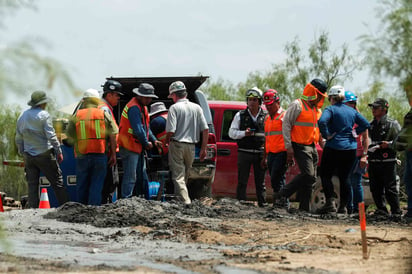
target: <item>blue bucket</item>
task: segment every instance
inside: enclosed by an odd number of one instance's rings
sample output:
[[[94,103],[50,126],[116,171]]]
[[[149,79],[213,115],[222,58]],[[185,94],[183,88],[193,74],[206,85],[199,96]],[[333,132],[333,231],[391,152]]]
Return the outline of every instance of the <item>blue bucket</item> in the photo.
[[[156,200],[157,198],[158,193],[160,186],[160,182],[153,181],[149,181],[151,182],[148,182],[147,195],[148,200]]]

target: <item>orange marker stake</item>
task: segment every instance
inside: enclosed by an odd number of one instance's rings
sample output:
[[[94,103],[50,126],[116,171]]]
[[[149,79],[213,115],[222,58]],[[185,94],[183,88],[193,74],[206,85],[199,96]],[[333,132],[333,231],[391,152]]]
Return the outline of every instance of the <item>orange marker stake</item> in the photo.
[[[361,231],[362,247],[363,255],[363,259],[368,259],[367,245],[366,232],[366,220],[365,211],[364,202],[360,202],[358,205],[359,209],[359,216]]]

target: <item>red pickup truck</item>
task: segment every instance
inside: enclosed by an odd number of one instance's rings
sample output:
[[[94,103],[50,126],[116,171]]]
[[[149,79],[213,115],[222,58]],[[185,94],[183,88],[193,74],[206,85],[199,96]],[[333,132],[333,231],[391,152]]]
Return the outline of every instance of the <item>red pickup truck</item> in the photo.
[[[227,197],[236,198],[237,176],[237,142],[229,137],[228,132],[233,118],[238,111],[246,108],[246,102],[236,101],[208,101],[211,110],[213,119],[217,144],[217,162],[214,182],[212,186],[212,193],[214,197]],[[311,203],[311,210],[315,211],[325,203],[325,198],[319,176],[317,182],[313,187],[313,191]],[[249,176],[247,192],[248,199],[255,200],[256,198],[253,175]],[[300,171],[297,164],[288,168],[286,175],[286,183],[290,182]],[[364,180],[363,184],[366,204],[374,203],[370,193],[368,180]],[[266,173],[265,181],[267,192],[267,198],[270,202],[272,198],[272,190],[268,173]],[[332,179],[334,184],[335,196],[339,200],[339,180],[335,175]],[[319,159],[321,158],[322,152],[322,148],[318,146]],[[250,172],[253,173],[253,167]],[[294,196],[290,198],[293,200]]]

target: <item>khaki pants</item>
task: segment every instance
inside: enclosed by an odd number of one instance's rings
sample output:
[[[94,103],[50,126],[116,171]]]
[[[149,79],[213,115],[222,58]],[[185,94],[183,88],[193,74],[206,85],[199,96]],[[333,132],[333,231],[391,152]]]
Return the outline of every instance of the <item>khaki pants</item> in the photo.
[[[187,184],[187,175],[193,163],[195,154],[195,145],[188,143],[182,143],[174,141],[170,141],[168,156],[169,163],[169,167],[171,172],[172,178],[175,188],[175,194],[179,195],[183,200],[184,204],[190,204],[191,202],[188,192],[186,184]]]

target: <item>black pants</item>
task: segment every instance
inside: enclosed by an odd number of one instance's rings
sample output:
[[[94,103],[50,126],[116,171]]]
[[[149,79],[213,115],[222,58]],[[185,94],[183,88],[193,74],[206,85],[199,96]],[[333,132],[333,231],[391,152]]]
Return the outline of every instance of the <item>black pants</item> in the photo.
[[[39,181],[40,173],[41,171],[50,183],[54,191],[56,197],[60,205],[64,204],[65,202],[69,201],[69,196],[64,186],[63,181],[62,173],[56,158],[54,151],[52,149],[38,155],[32,156],[27,153],[24,154],[24,158],[26,178],[28,183],[28,207],[33,208],[38,208],[39,204]]]
[[[322,186],[326,199],[332,198],[334,193],[334,187],[332,181],[332,177],[335,173],[338,176],[340,185],[340,207],[346,207],[349,198],[350,192],[350,187],[348,183],[347,179],[356,159],[356,149],[350,150],[338,150],[327,147],[325,147],[323,151],[321,163],[321,174]]]
[[[251,166],[253,166],[256,191],[257,198],[259,206],[266,202],[266,190],[264,178],[266,170],[261,167],[261,162],[263,157],[263,153],[253,153],[238,151],[238,164],[237,162],[238,170],[237,200],[246,200],[247,196],[246,193],[247,189],[247,185],[250,173]]]
[[[385,201],[385,197],[390,206],[392,214],[398,214],[401,212],[399,202],[399,194],[396,185],[396,162],[371,162],[370,160],[368,170],[370,182],[370,187],[372,194],[373,198],[377,208],[382,210],[387,211]]]

